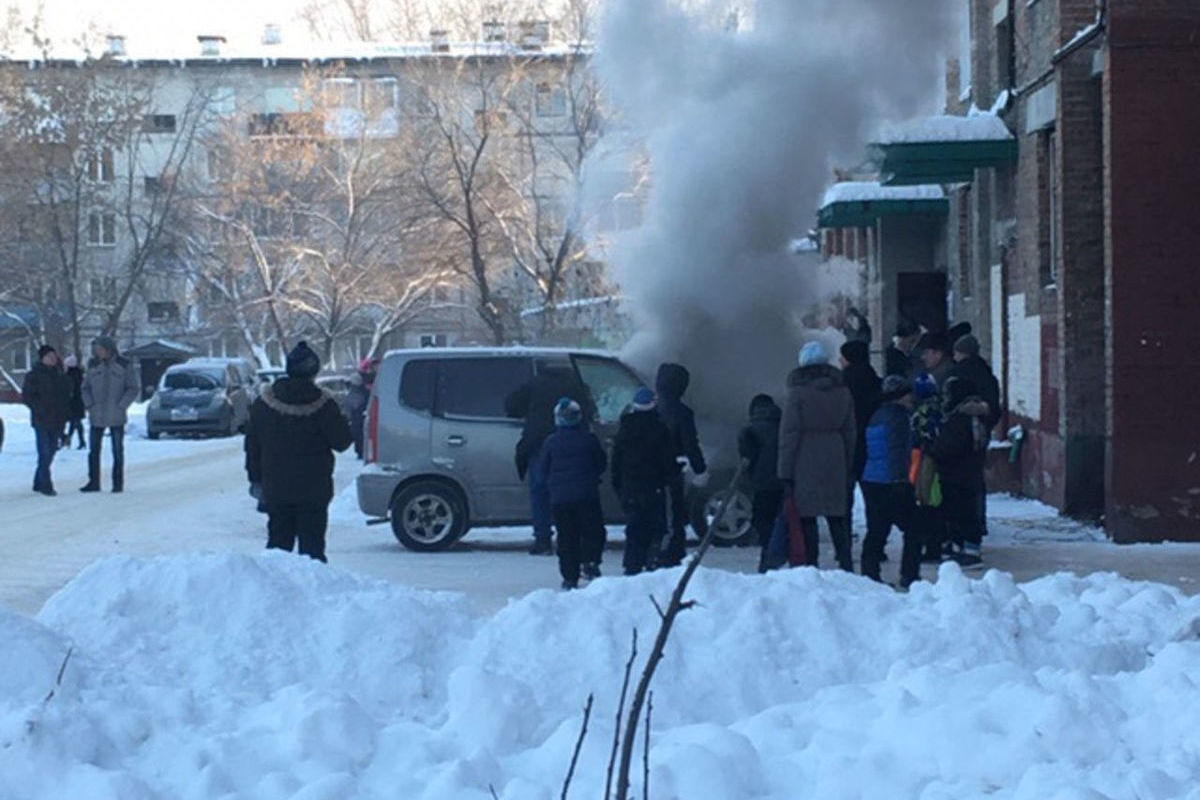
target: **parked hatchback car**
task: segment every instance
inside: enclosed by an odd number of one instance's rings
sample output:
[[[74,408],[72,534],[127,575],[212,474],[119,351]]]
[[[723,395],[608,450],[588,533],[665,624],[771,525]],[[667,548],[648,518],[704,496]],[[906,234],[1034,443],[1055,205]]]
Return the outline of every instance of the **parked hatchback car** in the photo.
[[[200,435],[232,435],[243,430],[248,420],[252,395],[234,365],[186,362],[169,368],[164,374],[146,412],[147,434],[151,439],[157,439],[163,434]]]
[[[505,399],[546,368],[563,367],[573,369],[590,392],[596,409],[595,431],[610,448],[620,417],[643,381],[634,370],[609,353],[542,349],[422,349],[390,352],[380,366],[368,410],[365,453],[368,466],[356,480],[360,510],[376,520],[389,521],[398,542],[415,551],[437,551],[451,546],[472,528],[530,524],[528,489],[518,478],[513,457],[523,422],[505,416]],[[692,498],[693,524],[702,532],[707,526],[706,510],[712,508],[714,495],[706,491]],[[609,523],[621,522],[620,504],[606,479],[602,488],[602,503]],[[749,520],[722,526],[729,541],[745,536]],[[726,488],[732,470],[715,468],[712,491]]]

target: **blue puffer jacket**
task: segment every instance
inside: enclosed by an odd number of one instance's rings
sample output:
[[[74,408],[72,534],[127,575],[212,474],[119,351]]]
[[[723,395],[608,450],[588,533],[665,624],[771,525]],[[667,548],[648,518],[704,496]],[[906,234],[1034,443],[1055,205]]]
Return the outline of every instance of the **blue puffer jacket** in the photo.
[[[911,461],[912,437],[909,411],[898,403],[890,402],[880,407],[871,418],[866,431],[867,459],[863,475],[863,482],[881,484],[908,483]]]
[[[607,467],[607,456],[599,439],[584,427],[562,427],[549,437],[541,448],[539,460],[535,467],[543,481],[548,485],[552,505],[558,505],[576,502],[597,496],[602,476]]]

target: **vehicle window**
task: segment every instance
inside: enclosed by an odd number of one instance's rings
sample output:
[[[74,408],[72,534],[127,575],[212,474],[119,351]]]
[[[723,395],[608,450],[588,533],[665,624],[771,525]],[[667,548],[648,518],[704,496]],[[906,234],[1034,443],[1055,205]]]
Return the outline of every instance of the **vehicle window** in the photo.
[[[596,409],[596,418],[599,423],[611,425],[619,422],[621,416],[632,401],[637,389],[642,385],[640,379],[624,365],[616,360],[592,357],[578,356],[574,359],[580,376],[590,393]]]
[[[438,362],[434,360],[418,360],[407,363],[402,374],[400,392],[401,403],[408,408],[418,411],[431,411],[433,407],[436,387],[437,366]]]
[[[169,372],[163,378],[163,388],[170,390],[195,390],[208,391],[218,389],[223,385],[220,373],[198,372],[192,371],[184,372]]]
[[[465,359],[448,359],[441,361],[438,373],[437,405],[439,413],[450,416],[481,418],[508,419],[505,410],[505,399],[532,378],[532,364],[529,358],[469,358]]]

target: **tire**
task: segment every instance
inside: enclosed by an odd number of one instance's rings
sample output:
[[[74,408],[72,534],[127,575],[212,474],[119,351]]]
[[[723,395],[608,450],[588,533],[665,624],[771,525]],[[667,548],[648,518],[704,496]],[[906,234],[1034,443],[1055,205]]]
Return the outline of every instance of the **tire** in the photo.
[[[147,437],[151,440],[159,440],[161,436],[161,432],[154,430],[147,430]]]
[[[714,534],[713,545],[719,547],[747,546],[756,543],[752,513],[753,507],[750,495],[743,488],[734,489],[734,496],[722,525]],[[728,491],[722,489],[711,492],[695,492],[691,499],[691,515],[693,527],[701,538],[705,536]]]
[[[467,514],[465,504],[457,490],[446,484],[435,481],[420,481],[406,487],[394,497],[390,511],[390,518],[393,532],[397,540],[407,549],[419,552],[437,552],[451,548],[467,531]]]

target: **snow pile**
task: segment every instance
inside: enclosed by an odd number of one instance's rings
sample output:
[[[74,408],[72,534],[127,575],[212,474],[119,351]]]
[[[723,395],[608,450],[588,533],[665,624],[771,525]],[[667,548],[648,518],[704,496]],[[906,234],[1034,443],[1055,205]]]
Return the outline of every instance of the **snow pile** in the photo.
[[[572,797],[601,795],[623,665],[636,626],[643,658],[658,622],[647,595],[665,598],[677,573],[598,581],[581,593],[534,592],[488,618],[471,617],[457,597],[405,590],[279,554],[101,561],[51,600],[36,624],[0,614],[12,656],[0,670],[0,798],[467,798],[557,798],[589,691],[597,700]],[[1081,579],[1061,574],[1020,586],[998,572],[974,582],[948,566],[937,583],[903,595],[843,573],[798,570],[762,577],[701,570],[691,594],[700,603],[681,618],[655,682],[650,796],[664,798],[995,797],[1023,799],[1194,797],[1193,781],[1200,754],[1199,630],[1200,602],[1169,588],[1102,575]],[[44,702],[70,642],[77,647],[54,699]]]

